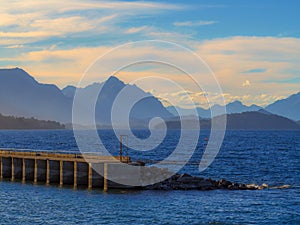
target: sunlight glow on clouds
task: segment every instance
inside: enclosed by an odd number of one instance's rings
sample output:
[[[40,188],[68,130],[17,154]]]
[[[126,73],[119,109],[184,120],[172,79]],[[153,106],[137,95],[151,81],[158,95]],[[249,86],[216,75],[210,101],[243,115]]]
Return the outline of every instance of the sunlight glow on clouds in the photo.
[[[172,41],[190,48],[207,62],[214,72],[224,91],[226,101],[240,100],[249,105],[254,103],[264,105],[299,91],[300,51],[300,38],[295,36],[285,37],[271,33],[270,36],[253,34],[241,36],[236,36],[239,32],[243,34],[244,30],[233,31],[231,36],[226,34],[234,21],[219,20],[219,14],[213,11],[209,14],[205,12],[214,8],[208,1],[206,7],[195,1],[191,4],[180,4],[169,1],[162,2],[154,1],[72,1],[68,0],[40,1],[31,0],[21,1],[12,1],[0,0],[0,67],[22,67],[42,82],[54,83],[62,87],[68,84],[76,84],[87,67],[98,57],[114,47],[130,41],[152,39],[156,39]],[[200,104],[205,105],[205,95],[200,91],[195,89],[180,73],[167,71],[162,68],[151,70],[138,70],[126,71],[119,73],[120,78],[126,82],[134,78],[142,77],[146,73],[157,77],[161,73],[170,73],[165,76],[177,81],[187,89],[192,98]],[[185,99],[181,98],[179,93],[166,86],[152,88],[157,84],[149,82],[145,89],[152,90],[155,95],[163,99],[174,98],[178,99],[178,104],[186,104]],[[146,47],[137,54],[133,55],[130,51],[120,53],[118,60],[122,61],[122,57],[138,57],[149,52],[150,48]],[[185,62],[184,54],[180,52],[175,52],[178,62]],[[209,28],[216,36],[208,38],[204,36]],[[157,54],[166,54],[159,49],[150,49]],[[252,20],[257,24],[254,17],[249,19],[249,24]],[[230,10],[230,4],[223,10]],[[244,27],[245,21],[240,21]],[[214,101],[219,101],[216,95]]]
[[[294,74],[283,73],[284,70],[300,68],[298,61],[300,49],[300,39],[291,38],[237,37],[232,38],[220,39],[196,43],[198,44],[193,43],[197,54],[203,58],[214,71],[225,93],[233,93],[225,96],[227,101],[234,100],[242,100],[248,103],[266,104],[273,100],[291,93],[300,87],[296,84],[283,84],[277,81],[298,76]],[[23,54],[15,60],[22,62],[20,64],[32,71],[42,80],[46,82],[59,84],[62,87],[68,83],[76,84],[85,70],[91,62],[101,55],[107,52],[111,47],[96,47],[76,48],[68,50],[53,49],[51,50],[33,51]],[[152,71],[127,71],[117,75],[125,82],[134,78],[143,77],[145,74],[159,76],[161,69],[154,72]],[[136,55],[132,55],[130,51],[124,52],[120,52],[118,60],[129,57],[139,58],[139,55],[143,55],[150,51],[156,54],[166,54],[158,49],[149,49],[146,47]],[[175,80],[193,93],[194,91],[189,81],[180,78],[182,75],[170,72],[170,79]],[[245,70],[259,67],[268,69],[257,74],[243,74]],[[162,97],[171,96],[172,90],[168,90],[166,86],[165,95],[156,94]],[[173,53],[178,55],[178,62],[184,61],[183,53]],[[272,85],[264,85],[266,80],[273,81]],[[194,98],[201,102],[199,98],[199,93],[195,93]],[[235,54],[227,54],[223,52],[235,50]],[[250,49],[246,46],[255,46]],[[247,88],[241,90],[241,86]],[[145,89],[151,89],[151,87],[145,87]],[[57,81],[57,77],[62,78]],[[255,83],[255,86],[250,84]]]
[[[245,80],[242,85],[243,87],[247,87],[251,86],[251,84],[249,80]]]

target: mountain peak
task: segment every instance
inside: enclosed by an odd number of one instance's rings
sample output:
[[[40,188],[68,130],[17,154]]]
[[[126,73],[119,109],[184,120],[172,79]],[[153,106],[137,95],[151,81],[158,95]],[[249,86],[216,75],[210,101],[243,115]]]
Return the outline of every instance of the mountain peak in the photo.
[[[107,88],[115,88],[113,89],[117,88],[115,89],[123,88],[125,85],[125,83],[120,80],[116,77],[114,76],[110,76],[104,83],[104,87]]]
[[[241,101],[237,100],[234,101],[228,104],[229,105],[243,105],[243,103]]]
[[[124,82],[120,80],[120,79],[115,76],[111,76],[104,82],[107,84],[120,84],[124,85]]]
[[[14,82],[20,82],[21,79],[23,83],[24,82],[32,82],[37,83],[37,81],[24,70],[18,67],[14,68],[0,69],[0,75],[2,79],[3,82],[8,82],[8,81],[13,83]]]
[[[287,98],[279,100],[271,104],[266,107],[266,110],[271,112],[272,113],[284,116],[290,119],[297,121],[300,119],[300,113],[299,115],[300,109],[300,92],[290,96]]]
[[[13,68],[6,68],[0,69],[1,72],[4,73],[19,74],[27,74],[25,75],[30,76],[26,71],[21,68],[17,67]]]
[[[76,87],[71,85],[66,86],[63,90],[62,88],[62,92],[66,97],[70,98],[73,98],[75,94],[76,90]]]
[[[300,92],[299,92],[295,94],[294,94],[289,97],[290,99],[293,98],[299,99],[300,97]]]

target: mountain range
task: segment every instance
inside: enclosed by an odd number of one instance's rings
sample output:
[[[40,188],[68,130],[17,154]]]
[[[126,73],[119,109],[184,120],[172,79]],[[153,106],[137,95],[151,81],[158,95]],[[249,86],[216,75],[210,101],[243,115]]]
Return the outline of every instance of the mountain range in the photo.
[[[239,101],[235,101],[226,105],[227,114],[241,113],[246,112],[258,111],[262,109],[270,113],[286,117],[292,120],[296,121],[300,121],[300,92],[285,99],[279,100],[269,105],[264,108],[254,104],[250,106],[245,105]],[[184,116],[194,115],[194,110],[190,109],[186,109],[178,107],[171,106],[166,108],[177,117],[180,114]],[[204,118],[211,118],[211,110],[202,108],[197,106],[196,110],[199,117]],[[211,107],[216,112],[216,116],[221,115],[222,110],[220,105],[217,104]]]
[[[0,113],[7,115],[32,118],[31,117],[43,120],[53,120],[61,122],[65,122],[69,120],[69,116],[71,112],[72,101],[68,100],[59,88],[55,85],[43,84],[39,83],[32,77],[22,69],[17,68],[15,69],[0,69]]]
[[[238,101],[233,102],[226,105],[226,110],[227,114],[238,113],[246,112],[251,111],[257,111],[263,108],[254,104],[250,106],[245,106],[242,102]],[[167,108],[170,112],[176,116],[180,115],[185,116],[193,115],[194,114],[194,110],[190,109],[186,109],[178,107],[170,106],[171,107],[167,107]],[[204,118],[211,118],[211,110],[209,109],[205,109],[197,106],[196,110],[198,114],[199,117]],[[212,111],[213,109],[215,113],[216,111],[216,116],[223,114],[221,110],[222,106],[218,104],[216,104],[212,106]]]
[[[289,118],[293,120],[298,121],[300,120],[300,91],[299,93],[291,95],[291,96],[285,99],[279,100],[268,106],[265,109],[270,112],[276,114],[281,115],[285,117]]]
[[[156,117],[160,117],[168,120],[178,116],[175,107],[169,107],[165,108],[159,100],[151,94],[144,91],[135,85],[126,84],[113,76],[102,83],[94,83],[84,88],[77,88],[73,86],[68,86],[61,90],[56,86],[52,84],[43,84],[38,82],[26,72],[19,68],[12,69],[0,69],[0,113],[6,115],[29,118],[33,117],[40,120],[53,120],[62,123],[70,123],[72,120],[72,107],[74,95],[76,91],[86,98],[81,107],[84,111],[91,100],[91,96],[95,95],[102,88],[96,103],[96,120],[97,124],[110,125],[111,121],[111,112],[113,104],[119,93],[126,88],[129,96],[141,96],[144,98],[137,102],[130,112],[130,122],[137,126],[141,124],[146,124],[149,119]],[[300,92],[287,98],[275,102],[264,108],[256,105],[246,106],[241,102],[237,101],[227,104],[226,107],[228,114],[237,114],[252,111],[258,111],[262,114],[268,115],[275,114],[286,117],[295,121],[300,121]],[[197,108],[198,116],[202,118],[211,118],[209,109],[200,108]],[[125,98],[118,103],[117,107],[120,112],[128,106],[130,99]],[[181,114],[187,116],[191,115],[191,109],[176,108]],[[221,107],[220,105],[213,105],[214,109],[218,112]],[[126,114],[120,113],[120,118]]]
[[[260,110],[258,111],[246,112],[240,113],[236,113],[228,114],[226,119],[227,119],[226,129],[229,130],[300,130],[300,125],[296,122],[285,117],[272,114],[264,110]],[[199,125],[203,129],[211,129],[211,119],[202,119],[196,120],[195,118],[191,118],[187,116],[182,118],[182,120],[178,118],[167,121],[166,124],[168,129],[181,129],[181,123],[184,119],[185,126],[191,129],[198,129]],[[223,121],[225,115],[220,115],[213,118],[216,124],[217,124]],[[155,126],[156,129],[160,129],[164,128],[162,123]],[[195,121],[199,121],[198,126]]]
[[[72,107],[74,94],[77,89],[73,86],[68,86],[61,91],[56,85],[42,84],[38,82],[26,72],[19,68],[12,69],[0,69],[0,114],[31,118],[32,117],[42,120],[54,120],[63,123],[70,123],[72,120]],[[83,88],[78,88],[78,93],[85,98],[81,108],[85,110],[87,105],[92,101],[91,96],[95,95],[102,88],[101,92],[98,96],[96,107],[96,124],[110,125],[111,117],[112,106],[118,94],[126,87],[129,96],[141,96],[144,98],[136,103],[130,113],[130,121],[146,121],[154,117],[169,118],[173,116],[161,103],[158,99],[134,85],[125,84],[117,78],[112,76],[106,81],[102,83],[95,83]],[[129,103],[125,101],[119,101],[118,108],[122,110]]]

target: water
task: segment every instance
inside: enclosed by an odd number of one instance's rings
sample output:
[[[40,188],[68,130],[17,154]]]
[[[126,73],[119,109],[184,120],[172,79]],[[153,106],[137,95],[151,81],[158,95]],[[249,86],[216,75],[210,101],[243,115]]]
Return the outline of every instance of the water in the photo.
[[[6,182],[0,182],[0,224],[153,224],[292,224],[300,224],[300,181],[299,177],[300,161],[300,132],[278,131],[228,131],[218,156],[211,166],[203,173],[199,173],[197,164],[200,159],[205,146],[205,138],[209,133],[205,131],[201,133],[197,148],[191,160],[192,163],[183,168],[181,172],[185,172],[206,177],[217,179],[225,178],[234,182],[251,183],[266,183],[272,186],[293,185],[291,189],[270,189],[259,191],[230,191],[224,190],[204,191],[111,191],[104,193],[99,190],[88,191],[84,190],[74,190],[67,188],[48,187],[41,185],[36,185]],[[52,150],[77,150],[76,142],[71,131],[0,131],[0,147],[7,148],[45,149]],[[171,131],[165,141],[155,150],[140,153],[129,148],[129,155],[135,159],[161,159],[170,154],[177,141],[178,131]],[[118,152],[118,143],[111,131],[100,131],[99,135],[114,155]],[[136,131],[137,136],[144,137],[148,135],[146,131]]]

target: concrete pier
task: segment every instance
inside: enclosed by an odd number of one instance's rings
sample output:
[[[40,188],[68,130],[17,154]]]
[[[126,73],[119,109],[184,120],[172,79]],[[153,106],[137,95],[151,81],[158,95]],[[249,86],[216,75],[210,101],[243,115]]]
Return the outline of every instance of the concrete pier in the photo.
[[[8,179],[12,181],[20,180],[22,183],[31,182],[35,184],[40,183],[44,183],[47,185],[52,184],[56,184],[61,187],[65,185],[72,185],[75,189],[79,186],[84,186],[90,189],[95,188],[101,188],[106,192],[112,183],[106,179],[107,177],[109,165],[111,166],[126,163],[130,163],[130,158],[127,156],[118,156],[114,157],[110,156],[101,156],[94,154],[82,154],[62,152],[58,152],[18,150],[0,150],[0,179]],[[92,169],[96,168],[104,172],[102,177]]]

